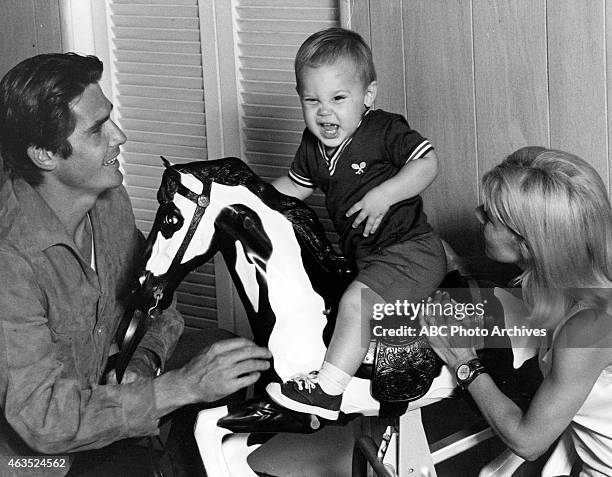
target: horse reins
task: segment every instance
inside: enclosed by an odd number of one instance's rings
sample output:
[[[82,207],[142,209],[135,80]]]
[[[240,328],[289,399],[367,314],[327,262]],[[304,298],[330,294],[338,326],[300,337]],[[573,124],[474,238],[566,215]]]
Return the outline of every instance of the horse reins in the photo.
[[[186,198],[195,204],[196,208],[186,234],[169,267],[168,271],[180,265],[186,251],[210,202],[210,188],[204,188],[202,194],[197,194],[183,185],[180,181],[173,177],[174,171],[168,173],[170,165],[162,156],[167,169],[164,175],[169,174],[167,187],[171,190],[172,196],[176,193]],[[144,318],[145,323],[154,319],[154,314],[159,304],[164,297],[165,283],[153,287],[153,297],[155,304],[150,307],[146,314],[141,310],[136,308],[125,333],[120,351],[117,357],[116,375],[119,383],[137,346],[136,340],[141,340],[137,332],[140,327]],[[169,203],[173,199],[166,199],[162,204]]]

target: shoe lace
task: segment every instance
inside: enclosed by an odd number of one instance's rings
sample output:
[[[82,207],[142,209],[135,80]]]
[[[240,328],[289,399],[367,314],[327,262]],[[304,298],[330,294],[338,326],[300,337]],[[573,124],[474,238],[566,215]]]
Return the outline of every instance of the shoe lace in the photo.
[[[306,390],[310,392],[315,388],[318,381],[318,371],[313,371],[306,374],[302,373],[294,375],[289,379],[296,384],[299,390]]]

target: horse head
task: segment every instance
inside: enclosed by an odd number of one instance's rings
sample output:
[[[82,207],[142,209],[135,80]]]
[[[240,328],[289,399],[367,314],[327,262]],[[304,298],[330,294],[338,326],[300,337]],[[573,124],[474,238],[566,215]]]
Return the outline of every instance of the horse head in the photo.
[[[150,321],[171,304],[174,292],[183,279],[189,272],[208,260],[217,250],[212,238],[211,228],[202,226],[208,218],[206,212],[210,202],[211,181],[202,176],[196,176],[189,170],[189,166],[174,166],[162,157],[165,167],[162,182],[157,195],[159,206],[152,229],[146,242],[144,256],[144,265],[138,275],[136,284],[132,291],[130,306],[126,311],[119,332],[123,339],[116,369],[118,378],[120,379],[138,342],[144,333]]]
[[[211,183],[204,178],[197,177],[186,167],[172,165],[164,159],[165,169],[157,196],[159,207],[145,247],[146,264],[139,278],[140,285],[135,296],[135,302],[142,308],[163,310],[169,306],[174,292],[182,280],[189,272],[208,260],[216,251],[211,228],[204,225],[208,219],[206,212],[210,204],[210,195]]]

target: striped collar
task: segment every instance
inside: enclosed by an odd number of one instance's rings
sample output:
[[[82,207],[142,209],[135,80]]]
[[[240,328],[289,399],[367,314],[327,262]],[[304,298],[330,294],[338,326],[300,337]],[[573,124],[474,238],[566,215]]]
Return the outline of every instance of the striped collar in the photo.
[[[318,143],[318,149],[322,157],[325,161],[328,167],[329,172],[330,176],[334,174],[336,167],[338,161],[343,151],[347,148],[351,141],[356,131],[358,130],[367,114],[372,110],[367,108],[366,110],[357,126],[357,127],[353,135],[347,138],[339,145],[331,156],[327,155],[324,144],[319,140]]]

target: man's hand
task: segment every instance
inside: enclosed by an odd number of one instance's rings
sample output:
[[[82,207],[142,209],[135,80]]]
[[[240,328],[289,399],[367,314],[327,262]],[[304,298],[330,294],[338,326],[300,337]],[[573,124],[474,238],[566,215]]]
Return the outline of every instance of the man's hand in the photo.
[[[244,338],[234,338],[215,343],[178,370],[168,372],[153,381],[156,394],[156,403],[160,413],[165,414],[183,405],[198,402],[212,402],[218,400],[254,383],[259,379],[261,372],[269,368],[272,355],[268,349],[256,345],[251,341]]]
[[[357,228],[365,219],[366,221],[363,232],[363,236],[366,237],[370,234],[376,232],[385,214],[393,203],[392,199],[387,194],[384,187],[378,186],[366,193],[362,199],[356,203],[344,214],[349,217],[358,212],[358,214],[353,222],[352,227]]]

